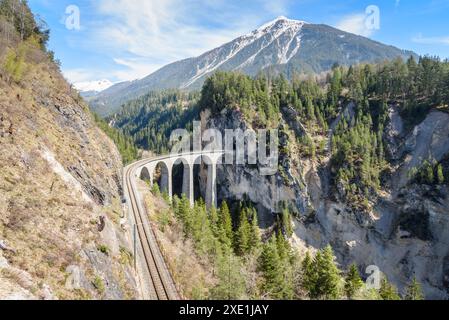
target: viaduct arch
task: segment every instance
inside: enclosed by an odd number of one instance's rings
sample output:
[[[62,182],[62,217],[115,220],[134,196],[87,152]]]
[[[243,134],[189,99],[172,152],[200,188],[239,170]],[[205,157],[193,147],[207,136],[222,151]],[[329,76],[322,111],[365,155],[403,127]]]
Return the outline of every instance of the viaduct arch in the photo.
[[[203,162],[207,165],[207,178],[206,195],[205,200],[207,207],[217,206],[217,188],[216,184],[217,166],[218,162],[226,152],[224,151],[205,151],[201,152],[194,152],[182,154],[174,154],[147,160],[142,162],[135,172],[136,177],[149,181],[151,186],[154,184],[153,176],[159,166],[161,172],[160,185],[161,191],[167,192],[171,199],[173,195],[173,190],[172,179],[174,166],[180,164],[184,165],[182,184],[182,193],[186,195],[193,207],[194,203],[194,166]]]

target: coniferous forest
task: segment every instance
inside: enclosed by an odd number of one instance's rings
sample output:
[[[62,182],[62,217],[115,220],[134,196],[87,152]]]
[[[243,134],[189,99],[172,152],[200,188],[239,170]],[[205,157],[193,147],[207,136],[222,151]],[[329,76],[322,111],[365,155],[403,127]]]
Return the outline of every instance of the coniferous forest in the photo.
[[[410,128],[421,122],[432,108],[449,112],[449,63],[433,57],[422,57],[417,61],[411,56],[406,62],[400,59],[375,65],[366,64],[347,67],[335,65],[330,73],[325,76],[295,76],[291,82],[282,76],[274,77],[263,75],[253,78],[237,73],[218,72],[206,81],[200,93],[183,93],[178,91],[154,92],[125,104],[119,113],[108,119],[125,134],[130,136],[138,147],[151,150],[160,154],[169,151],[169,134],[176,128],[190,128],[192,121],[198,119],[200,110],[209,109],[217,115],[224,109],[237,109],[256,128],[276,128],[286,107],[295,109],[308,134],[295,136],[301,147],[301,152],[304,156],[317,157],[324,156],[330,151],[334,187],[342,190],[347,201],[354,204],[355,208],[366,209],[370,198],[379,190],[383,174],[388,174],[390,167],[389,154],[385,148],[384,131],[388,123],[388,106],[396,106],[406,125]],[[444,183],[449,173],[444,171],[442,164],[432,163],[432,176],[424,178],[422,172],[427,170],[427,164],[411,170],[410,175],[416,176],[415,180],[432,184]],[[338,119],[338,115],[352,101],[354,117]],[[330,134],[330,144],[324,139]],[[312,135],[323,138],[313,140]]]
[[[326,76],[295,76],[291,82],[282,76],[260,75],[254,78],[239,73],[218,72],[206,80],[201,92],[188,94],[178,91],[154,92],[125,104],[120,112],[109,119],[123,132],[131,137],[137,146],[160,153],[167,152],[169,132],[176,128],[188,128],[193,119],[199,119],[200,110],[209,109],[213,115],[218,115],[224,110],[237,110],[255,128],[278,128],[287,109],[294,109],[307,134],[295,134],[296,143],[300,146],[301,156],[318,160],[329,157],[332,187],[354,210],[368,211],[373,200],[383,187],[381,181],[391,170],[392,160],[385,145],[385,129],[389,122],[389,106],[395,106],[408,129],[421,122],[432,108],[449,112],[449,63],[432,57],[422,57],[417,61],[412,57],[405,61],[401,59],[374,65],[369,64],[346,67],[336,65]],[[184,225],[185,237],[193,241],[198,255],[206,257],[217,271],[218,283],[208,291],[208,298],[337,299],[345,298],[382,299],[389,300],[422,298],[420,284],[414,281],[407,290],[417,292],[400,295],[397,288],[384,276],[379,290],[367,290],[355,264],[347,270],[340,270],[330,246],[311,254],[299,255],[290,244],[292,213],[286,208],[279,217],[277,227],[271,233],[262,235],[257,225],[257,212],[250,204],[242,203],[231,211],[224,201],[220,209],[206,210],[203,202],[197,202],[194,208],[190,208],[186,198],[175,198],[172,204],[174,215]],[[421,167],[410,170],[411,183],[434,185],[446,183],[448,174],[441,163],[436,163],[429,159]],[[354,115],[339,118],[344,108]],[[289,154],[288,146],[281,152]]]
[[[333,250],[328,246],[313,253],[300,254],[289,242],[290,235],[287,226],[291,224],[289,210],[284,209],[288,221],[278,221],[270,236],[261,234],[257,219],[257,212],[251,203],[243,201],[230,208],[225,200],[218,209],[212,207],[209,211],[201,199],[192,208],[188,199],[184,196],[180,198],[176,196],[170,201],[167,195],[160,192],[156,183],[152,189],[153,197],[164,199],[170,207],[170,211],[164,211],[157,220],[157,225],[163,233],[170,226],[183,231],[184,241],[191,241],[196,255],[208,270],[212,270],[215,279],[213,287],[206,287],[201,283],[189,290],[194,294],[189,298],[198,299],[228,300],[249,299],[265,299],[284,300],[307,299],[333,300],[341,299],[394,300],[421,300],[423,296],[420,284],[415,279],[410,283],[405,294],[401,296],[395,286],[389,282],[387,277],[383,274],[380,289],[370,288],[363,282],[356,265],[352,265],[346,270],[342,270],[337,263]],[[181,229],[174,226],[177,222],[181,225]]]

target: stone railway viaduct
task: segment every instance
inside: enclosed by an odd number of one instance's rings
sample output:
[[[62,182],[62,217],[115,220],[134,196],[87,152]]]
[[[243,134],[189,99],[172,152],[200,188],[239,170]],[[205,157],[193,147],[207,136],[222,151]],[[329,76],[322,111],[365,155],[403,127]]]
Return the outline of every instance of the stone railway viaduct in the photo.
[[[184,164],[182,187],[182,193],[186,195],[193,207],[194,203],[194,165],[203,163],[207,165],[208,170],[207,177],[207,182],[205,202],[208,207],[214,206],[217,207],[217,188],[216,184],[217,166],[225,153],[225,151],[204,151],[200,152],[194,152],[179,154],[173,154],[152,159],[142,163],[135,171],[137,177],[145,180],[149,180],[152,187],[154,180],[154,175],[158,167],[161,168],[160,190],[167,193],[171,199],[173,195],[173,169],[175,165]]]

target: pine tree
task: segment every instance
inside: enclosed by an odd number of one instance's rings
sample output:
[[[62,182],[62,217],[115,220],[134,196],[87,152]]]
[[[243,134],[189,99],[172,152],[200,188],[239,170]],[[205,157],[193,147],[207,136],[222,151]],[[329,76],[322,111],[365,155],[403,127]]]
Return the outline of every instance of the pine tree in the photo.
[[[328,246],[316,254],[313,265],[316,271],[316,277],[310,293],[311,298],[338,299],[340,296],[340,285],[341,281],[340,272],[335,263],[335,259],[332,248]]]
[[[251,227],[248,221],[247,215],[247,211],[248,210],[244,209],[240,212],[240,221],[239,226],[235,234],[234,241],[236,253],[241,256],[242,256],[249,252],[250,248],[250,241]]]
[[[432,185],[434,182],[434,171],[433,167],[430,163],[426,161],[425,164],[425,171],[426,183],[430,185]]]
[[[423,295],[421,286],[419,282],[418,282],[416,278],[413,278],[412,282],[409,285],[406,292],[405,300],[424,300],[424,295]]]
[[[314,121],[316,120],[315,114],[314,110],[315,108],[313,104],[312,98],[308,97],[307,101],[306,108],[307,115],[309,120]]]
[[[195,207],[195,211],[192,216],[193,228],[193,239],[196,241],[199,252],[205,254],[213,254],[216,248],[215,245],[215,240],[206,206],[204,202],[199,202]]]
[[[177,212],[176,213],[178,217],[182,222],[183,223],[186,234],[188,236],[191,234],[192,230],[192,225],[191,221],[192,213],[192,209],[190,205],[190,202],[185,195],[182,195],[182,197],[179,203]]]
[[[443,172],[443,168],[441,164],[440,163],[437,167],[437,176],[438,184],[442,185],[445,181],[444,173]]]
[[[233,233],[232,220],[229,209],[227,204],[224,200],[221,205],[219,219],[220,224],[222,227],[227,238],[232,241],[233,237]]]
[[[287,261],[289,260],[291,248],[290,245],[287,240],[281,232],[277,232],[276,237],[276,243],[279,256],[282,262],[283,261]]]
[[[282,227],[284,233],[289,237],[291,237],[293,233],[292,223],[291,219],[291,215],[289,210],[286,206],[282,211],[281,215]]]
[[[276,243],[278,254],[280,259],[281,267],[279,271],[284,275],[283,280],[284,284],[283,285],[283,299],[292,299],[294,294],[294,271],[292,267],[293,257],[291,247],[289,243],[285,237],[281,232],[278,232],[276,238]]]
[[[216,259],[217,263],[217,271],[218,283],[211,291],[211,298],[222,300],[236,300],[244,298],[245,290],[245,280],[241,271],[241,263],[238,258],[233,255],[231,248],[228,248],[218,255]]]
[[[379,290],[379,294],[382,300],[400,300],[400,296],[399,295],[396,287],[390,283],[386,277],[383,277],[381,281],[381,286]]]
[[[301,266],[302,276],[302,286],[305,290],[309,292],[309,293],[313,291],[313,287],[315,283],[316,275],[316,270],[314,269],[313,260],[311,257],[309,252],[307,251],[306,255],[302,262]]]
[[[211,226],[214,236],[218,238],[220,232],[219,231],[220,227],[219,222],[219,218],[217,210],[214,206],[209,210],[209,218]]]
[[[251,214],[251,224],[250,229],[251,227],[249,243],[251,250],[255,250],[261,246],[261,238],[259,226],[258,221],[258,216],[257,211],[253,208],[250,210]]]
[[[363,286],[363,282],[357,269],[357,266],[353,263],[350,267],[349,271],[345,279],[345,292],[348,299],[352,299],[355,295]]]
[[[339,67],[337,67],[333,69],[332,79],[331,79],[329,95],[330,104],[335,105],[337,102],[341,92],[342,88],[342,82],[341,84],[342,76],[341,71]]]
[[[260,259],[260,268],[263,274],[264,280],[262,285],[262,289],[264,293],[268,294],[269,297],[273,299],[288,299],[292,298],[293,290],[285,280],[285,276],[282,271],[282,262],[277,248],[276,237],[272,236],[268,242],[264,244],[262,253]]]

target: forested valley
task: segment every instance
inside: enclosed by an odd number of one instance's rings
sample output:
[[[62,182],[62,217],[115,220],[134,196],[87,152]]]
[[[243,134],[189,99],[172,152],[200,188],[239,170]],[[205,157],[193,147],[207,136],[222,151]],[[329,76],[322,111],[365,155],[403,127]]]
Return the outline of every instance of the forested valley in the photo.
[[[210,110],[212,116],[221,114],[225,110],[237,110],[252,128],[278,128],[287,121],[289,110],[295,110],[304,129],[301,133],[295,132],[294,138],[281,152],[288,157],[290,153],[289,145],[299,145],[300,156],[318,162],[329,161],[330,166],[332,194],[338,195],[355,210],[368,212],[380,192],[388,188],[381,182],[391,174],[394,162],[386,145],[385,130],[389,123],[389,109],[394,106],[404,120],[407,131],[422,121],[431,110],[449,111],[449,63],[432,57],[422,57],[417,61],[412,57],[406,61],[401,59],[374,65],[369,64],[347,67],[335,65],[326,76],[295,76],[291,82],[281,76],[261,75],[255,78],[232,72],[218,72],[206,80],[201,92],[187,93],[176,90],[153,92],[125,104],[119,113],[107,119],[137,146],[162,155],[170,150],[169,137],[172,130],[179,128],[191,129],[192,120],[198,120],[201,111]],[[330,299],[362,297],[371,299],[401,299],[399,292],[384,276],[381,290],[366,290],[355,264],[347,270],[339,270],[330,246],[313,255],[299,256],[288,240],[292,235],[291,220],[294,215],[285,207],[272,230],[261,232],[257,226],[257,213],[250,203],[241,203],[230,211],[224,200],[219,209],[206,210],[204,203],[200,201],[191,210],[186,199],[175,198],[171,204],[172,216],[164,219],[176,219],[183,227],[186,237],[193,241],[198,255],[207,258],[217,272],[218,284],[204,293],[209,298],[257,298],[292,299],[297,298]],[[425,184],[431,186],[447,184],[449,173],[447,163],[424,158],[423,165],[410,170],[411,183]],[[418,281],[414,280],[402,298],[419,299],[423,298]],[[159,190],[153,190],[154,195],[160,195]],[[349,117],[343,113],[353,113]]]
[[[346,67],[336,65],[327,76],[297,76],[291,83],[282,76],[277,77],[261,76],[254,78],[237,73],[218,72],[206,81],[200,93],[186,93],[176,90],[150,93],[123,106],[121,111],[107,120],[132,140],[136,146],[162,154],[170,150],[169,139],[171,132],[178,128],[191,129],[192,121],[199,118],[199,111],[209,109],[215,115],[226,109],[238,109],[253,128],[277,128],[286,109],[291,108],[296,111],[308,134],[296,135],[296,141],[301,147],[303,157],[322,158],[330,155],[331,159],[334,186],[343,189],[347,200],[362,209],[368,206],[367,201],[379,190],[383,175],[391,170],[389,155],[385,147],[384,130],[388,123],[389,106],[397,107],[408,129],[420,123],[432,108],[449,112],[449,63],[432,57],[423,57],[416,61],[412,57],[406,61],[400,59],[376,65],[361,65]],[[440,184],[445,182],[449,172],[431,159],[423,159],[428,162],[410,171],[410,175],[416,176],[416,181],[431,184]],[[353,116],[349,120],[344,116],[339,122],[339,115],[350,101],[354,103]]]

